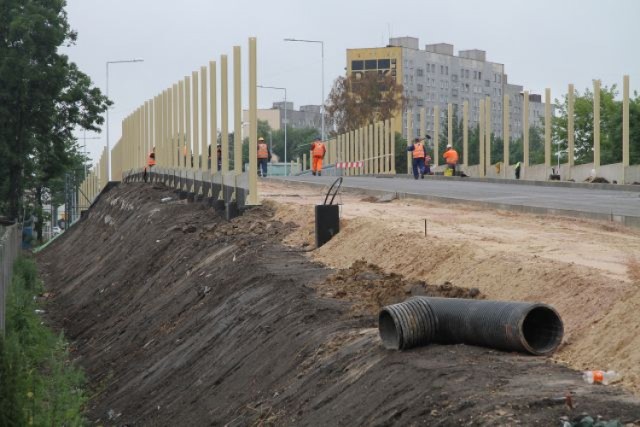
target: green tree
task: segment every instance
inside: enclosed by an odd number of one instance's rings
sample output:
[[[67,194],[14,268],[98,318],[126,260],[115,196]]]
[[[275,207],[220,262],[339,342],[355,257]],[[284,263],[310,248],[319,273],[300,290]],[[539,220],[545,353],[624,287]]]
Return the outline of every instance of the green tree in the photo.
[[[622,161],[622,101],[617,98],[619,94],[615,84],[610,87],[602,86],[600,94],[601,164],[616,163]],[[574,128],[575,164],[581,164],[593,162],[593,139],[594,135],[593,122],[593,92],[588,88],[581,94],[577,89],[574,93]],[[552,140],[556,149],[567,150],[568,98],[565,94],[561,100],[556,99],[557,113],[552,120]],[[630,101],[630,164],[640,164],[640,101],[640,97],[636,91]]]
[[[395,164],[396,174],[400,175],[408,173],[407,166],[407,141],[400,133],[396,132],[395,135]]]
[[[0,153],[4,163],[0,173],[0,199],[8,201],[1,209],[12,218],[18,217],[20,201],[26,186],[44,187],[54,178],[59,177],[74,161],[76,141],[71,132],[77,127],[97,131],[109,102],[84,74],[67,57],[57,52],[60,46],[75,43],[76,35],[70,28],[64,8],[67,3],[63,0],[3,0],[0,4],[0,107]]]

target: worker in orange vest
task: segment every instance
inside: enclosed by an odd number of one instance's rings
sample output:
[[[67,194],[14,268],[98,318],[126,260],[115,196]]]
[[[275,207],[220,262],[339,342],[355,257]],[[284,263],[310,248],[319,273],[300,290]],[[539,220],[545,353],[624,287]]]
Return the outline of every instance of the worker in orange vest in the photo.
[[[451,144],[447,144],[447,150],[444,152],[443,157],[445,160],[448,168],[453,170],[452,171],[452,176],[455,176],[456,172],[456,165],[459,159],[459,155],[455,149],[454,150]]]
[[[415,138],[414,143],[407,147],[407,151],[412,153],[413,160],[412,164],[414,179],[418,179],[419,176],[422,180],[424,178],[425,168],[425,160],[427,155],[424,143],[421,141],[425,140],[420,138]]]
[[[311,145],[312,159],[312,174],[314,175],[321,176],[323,159],[326,153],[326,148],[320,137],[316,137],[314,141]]]
[[[271,158],[271,154],[266,143],[264,141],[264,137],[259,137],[257,147],[258,171],[258,176],[263,177],[267,177],[267,165]]]
[[[152,167],[154,167],[156,163],[155,156],[155,147],[153,147],[152,151],[149,153],[147,161],[147,166],[145,166],[144,171],[143,178],[145,183],[147,182],[148,178],[148,170],[150,174],[150,172]]]

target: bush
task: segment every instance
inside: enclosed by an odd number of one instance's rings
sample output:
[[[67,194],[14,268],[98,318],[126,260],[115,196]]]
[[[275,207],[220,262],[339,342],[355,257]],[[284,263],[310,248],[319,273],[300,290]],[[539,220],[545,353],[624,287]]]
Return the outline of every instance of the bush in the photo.
[[[35,264],[31,259],[21,257],[17,260],[14,269],[14,274],[7,301],[6,335],[3,341],[0,337],[0,427],[29,425],[44,426],[81,425],[86,424],[81,412],[87,399],[83,391],[84,379],[83,373],[71,363],[68,346],[62,334],[56,335],[44,325],[36,311],[39,307],[35,297],[42,291],[42,285],[38,278]]]

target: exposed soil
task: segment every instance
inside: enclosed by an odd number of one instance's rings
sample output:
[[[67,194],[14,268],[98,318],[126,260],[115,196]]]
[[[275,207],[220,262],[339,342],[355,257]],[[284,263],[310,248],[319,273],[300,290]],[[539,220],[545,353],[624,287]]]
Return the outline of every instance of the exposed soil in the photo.
[[[467,206],[410,200],[394,200],[389,203],[373,203],[374,199],[350,194],[341,196],[341,232],[321,248],[309,253],[310,258],[334,268],[346,268],[357,259],[376,264],[387,273],[401,274],[408,279],[439,283],[447,281],[461,288],[477,288],[489,299],[536,301],[550,304],[560,312],[565,324],[565,341],[553,359],[576,369],[610,369],[622,373],[624,386],[640,395],[640,316],[636,315],[640,307],[640,232],[614,223],[559,217],[522,214]],[[277,205],[276,216],[282,221],[295,222],[301,226],[285,239],[289,245],[313,244],[313,205],[320,202],[325,190],[304,186],[289,187],[277,182],[263,183],[262,192]]]
[[[380,256],[380,240],[354,247],[339,247],[337,238],[313,254],[329,259],[343,258],[343,271],[333,271],[308,257],[310,216],[301,219],[293,217],[306,214],[304,205],[266,203],[227,223],[204,205],[179,202],[159,203],[162,198],[176,195],[161,185],[126,184],[105,194],[84,219],[37,256],[50,302],[47,310],[52,324],[63,329],[73,344],[73,354],[86,370],[94,390],[89,411],[91,421],[103,425],[453,425],[558,425],[561,417],[574,417],[584,412],[627,423],[640,422],[640,401],[619,386],[589,386],[582,381],[580,373],[545,359],[462,345],[449,346],[433,345],[405,352],[386,351],[377,334],[375,315],[379,306],[417,292],[454,296],[494,296],[495,287],[472,289],[457,271],[448,269],[455,285],[447,284],[444,270],[431,277],[418,277],[414,268],[434,268],[451,258],[474,255],[457,246],[435,261],[415,247],[420,263],[411,265],[413,250],[403,252],[407,259],[407,279],[389,269],[395,243],[391,240],[387,256]],[[351,220],[346,220],[343,235],[358,239]],[[567,407],[565,396],[570,391],[575,409]],[[439,252],[451,244],[438,245]]]

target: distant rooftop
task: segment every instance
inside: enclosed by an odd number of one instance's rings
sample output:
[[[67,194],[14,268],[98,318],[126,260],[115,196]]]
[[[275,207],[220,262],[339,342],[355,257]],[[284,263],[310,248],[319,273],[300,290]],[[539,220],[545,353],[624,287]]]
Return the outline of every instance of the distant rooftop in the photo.
[[[398,37],[390,38],[388,46],[400,47],[419,50],[419,39],[414,37],[406,36],[402,37]],[[424,49],[425,51],[445,55],[454,56],[454,45],[447,43],[437,43],[433,44],[427,44]],[[468,50],[460,50],[457,55],[461,58],[469,59],[486,62],[486,51],[478,49],[470,49]]]

